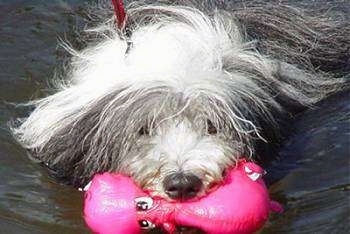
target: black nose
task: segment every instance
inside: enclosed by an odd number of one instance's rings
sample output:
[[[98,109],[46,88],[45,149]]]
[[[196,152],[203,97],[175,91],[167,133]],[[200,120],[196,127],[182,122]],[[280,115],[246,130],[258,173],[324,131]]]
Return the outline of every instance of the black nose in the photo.
[[[171,174],[164,178],[163,185],[165,192],[170,198],[178,200],[187,200],[196,196],[199,191],[201,190],[202,186],[202,182],[198,177],[194,175],[189,173],[187,174],[179,172],[180,173],[175,173]]]

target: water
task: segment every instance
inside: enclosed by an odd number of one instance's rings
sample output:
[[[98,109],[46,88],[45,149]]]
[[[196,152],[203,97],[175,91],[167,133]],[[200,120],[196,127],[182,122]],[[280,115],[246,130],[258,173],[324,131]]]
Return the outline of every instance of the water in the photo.
[[[84,22],[84,1],[72,0],[61,1],[57,0],[0,0],[0,171],[0,233],[88,233],[82,218],[82,194],[73,188],[58,183],[48,175],[45,169],[29,160],[24,150],[15,143],[6,127],[6,123],[16,116],[21,116],[26,112],[14,108],[11,103],[16,103],[37,97],[41,97],[59,63],[64,59],[65,53],[56,47],[58,36],[65,37],[74,42],[77,28],[81,28]],[[266,165],[270,173],[266,179],[271,185],[270,190],[273,197],[282,202],[286,209],[285,214],[273,216],[262,233],[349,233],[349,207],[349,152],[350,116],[349,93],[343,93],[328,100],[315,109],[297,118],[294,124],[297,130],[285,141],[278,158]]]
[[[276,182],[269,188],[273,195],[284,203],[287,212],[273,220],[271,227],[266,228],[266,233],[349,233],[350,215],[350,197],[349,191],[350,187],[349,160],[350,146],[349,142],[350,134],[350,93],[346,92],[337,95],[321,103],[318,107],[303,114],[293,124],[297,130],[284,144],[279,153],[279,158],[269,164],[268,170],[271,172],[267,179]]]
[[[62,50],[56,50],[58,36],[74,35],[75,27],[79,26],[79,6],[83,6],[82,1],[43,1],[12,0],[0,2],[0,126],[0,233],[87,233],[82,220],[82,198],[80,192],[67,186],[58,184],[50,178],[44,169],[30,161],[26,156],[26,152],[13,141],[5,125],[7,121],[16,116],[23,115],[8,102],[22,102],[31,98],[42,96],[41,90],[48,86],[49,80],[57,64],[63,57]]]

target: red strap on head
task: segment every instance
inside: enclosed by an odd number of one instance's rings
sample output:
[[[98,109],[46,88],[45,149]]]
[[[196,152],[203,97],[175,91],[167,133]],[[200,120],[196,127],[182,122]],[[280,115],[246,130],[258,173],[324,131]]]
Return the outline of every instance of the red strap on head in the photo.
[[[123,0],[112,0],[112,1],[114,8],[115,14],[117,19],[117,23],[118,29],[123,30],[125,26],[127,16],[126,15],[125,9],[124,7]]]

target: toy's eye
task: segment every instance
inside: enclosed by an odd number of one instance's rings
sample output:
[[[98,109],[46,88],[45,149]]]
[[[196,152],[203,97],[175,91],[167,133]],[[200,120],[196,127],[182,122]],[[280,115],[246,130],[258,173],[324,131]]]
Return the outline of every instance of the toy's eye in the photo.
[[[135,199],[136,207],[137,211],[145,211],[151,209],[153,205],[153,200],[149,197],[140,197]]]
[[[248,176],[252,181],[256,181],[262,177],[262,174],[256,172],[252,172],[254,173],[248,174]]]
[[[253,171],[252,169],[246,166],[245,165],[244,169],[247,175],[252,181],[256,181],[262,177],[266,172],[264,171],[261,173]]]
[[[139,220],[138,222],[140,227],[142,228],[140,229],[151,229],[155,228],[155,225],[151,222],[147,220]]]
[[[244,169],[247,174],[249,174],[253,172],[249,167],[245,166]]]

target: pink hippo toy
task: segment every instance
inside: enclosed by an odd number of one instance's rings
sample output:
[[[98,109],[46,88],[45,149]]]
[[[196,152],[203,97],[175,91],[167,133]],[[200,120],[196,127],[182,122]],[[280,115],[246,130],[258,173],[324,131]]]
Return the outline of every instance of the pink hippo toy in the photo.
[[[196,201],[178,202],[170,202],[158,197],[151,197],[147,192],[143,191],[135,184],[131,178],[122,175],[107,173],[96,175],[86,189],[84,213],[86,222],[93,232],[103,234],[132,234],[141,233],[142,229],[149,229],[159,226],[169,233],[173,233],[176,226],[188,226],[198,228],[209,234],[243,234],[253,233],[261,228],[267,220],[271,211],[282,212],[282,207],[276,202],[270,200],[267,189],[261,177],[264,171],[257,165],[251,162],[242,161],[235,167],[230,170],[222,184],[214,191]]]

